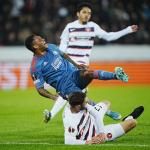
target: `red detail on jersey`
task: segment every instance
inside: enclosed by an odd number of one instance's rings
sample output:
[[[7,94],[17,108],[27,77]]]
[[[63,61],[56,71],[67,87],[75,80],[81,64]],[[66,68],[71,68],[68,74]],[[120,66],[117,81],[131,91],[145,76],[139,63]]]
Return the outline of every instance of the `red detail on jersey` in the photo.
[[[72,133],[75,131],[74,127],[73,129],[72,127]]]
[[[87,32],[91,32],[91,28],[86,28],[85,31]]]
[[[73,132],[72,133],[76,130],[75,129],[70,127],[69,126],[68,131],[69,133]]]
[[[97,70],[95,71],[94,71],[93,75],[94,73],[94,79],[99,79],[99,74]]]
[[[69,127],[68,130],[69,133],[71,133],[71,127]]]
[[[37,61],[35,57],[33,57],[31,65],[31,68],[33,72],[35,71],[36,61]]]
[[[71,42],[76,41],[76,38],[72,37],[73,38],[69,38],[69,42],[70,40]]]
[[[108,133],[107,136],[108,139],[111,139],[112,137],[112,133]]]

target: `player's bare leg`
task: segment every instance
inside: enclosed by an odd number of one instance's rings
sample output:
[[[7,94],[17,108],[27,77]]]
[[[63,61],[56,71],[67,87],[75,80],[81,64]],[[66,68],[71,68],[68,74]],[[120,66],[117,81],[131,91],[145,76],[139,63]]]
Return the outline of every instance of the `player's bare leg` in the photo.
[[[123,119],[123,123],[122,121],[121,125],[123,128],[126,134],[128,132],[135,127],[136,127],[137,122],[136,119],[143,113],[144,109],[144,107],[142,106],[138,106],[140,107],[135,108],[132,113],[131,113],[124,118]]]

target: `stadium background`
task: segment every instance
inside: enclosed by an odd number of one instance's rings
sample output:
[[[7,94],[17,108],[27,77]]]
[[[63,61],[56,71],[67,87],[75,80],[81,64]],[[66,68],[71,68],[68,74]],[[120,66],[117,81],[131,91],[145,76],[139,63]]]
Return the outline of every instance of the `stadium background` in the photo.
[[[42,35],[47,38],[48,42],[59,44],[60,40],[60,35],[64,28],[67,23],[76,19],[76,11],[75,7],[81,1],[77,0],[70,0],[72,1],[64,0],[18,0],[0,0],[0,22],[1,26],[0,31],[0,68],[1,66],[0,75],[0,89],[28,88],[33,86],[31,79],[28,73],[29,64],[31,60],[31,56],[30,52],[26,52],[25,48],[22,46],[26,37],[31,34],[38,34]],[[101,39],[95,38],[95,44],[99,46],[93,49],[91,60],[91,69],[102,69],[106,70],[113,71],[114,66],[121,66],[125,68],[130,77],[129,84],[150,84],[150,49],[148,45],[150,44],[150,2],[147,0],[121,0],[92,0],[94,10],[93,8],[92,20],[99,24],[104,30],[109,31],[117,31],[122,29],[132,24],[138,24],[140,30],[136,33],[128,35],[113,42],[107,42]],[[98,82],[92,82],[96,84],[99,83],[106,85],[109,84],[119,84],[119,82],[113,82],[115,81],[108,82],[100,81]],[[126,49],[126,45],[128,45],[128,52]],[[26,55],[24,58],[24,54]]]
[[[59,38],[66,24],[76,19],[75,7],[81,0],[0,0],[0,145],[9,141],[16,142],[28,142],[37,139],[40,141],[44,141],[56,144],[63,143],[63,131],[60,114],[53,122],[46,127],[42,124],[40,119],[42,111],[45,107],[54,105],[52,102],[46,101],[37,94],[33,86],[29,73],[29,69],[32,53],[25,49],[23,44],[26,37],[31,34],[39,34],[47,38],[48,42],[59,44],[60,39]],[[93,81],[89,90],[89,95],[97,101],[99,97],[104,98],[109,98],[112,102],[115,109],[125,112],[137,105],[144,104],[149,111],[149,101],[150,97],[149,93],[150,89],[150,12],[150,0],[92,0],[93,8],[92,20],[99,24],[105,31],[117,31],[122,29],[131,24],[138,24],[139,28],[139,32],[128,35],[114,42],[107,42],[103,40],[95,39],[95,45],[92,51],[91,63],[90,68],[95,69],[101,69],[111,71],[113,71],[115,66],[122,66],[130,77],[129,83],[122,83],[118,81]],[[139,129],[132,135],[136,136],[136,144],[148,144],[150,135],[149,129],[150,123],[147,119],[149,116],[149,112],[147,111],[141,122]],[[135,142],[133,137],[129,135],[126,139],[121,140],[121,142],[131,144]],[[38,135],[35,135],[36,127],[41,130],[37,130]],[[122,107],[128,102],[128,108]],[[58,131],[54,133],[56,125],[58,127]],[[119,102],[117,101],[122,100],[122,96],[126,101]],[[139,132],[143,129],[145,128],[144,133]],[[24,124],[18,123],[20,119]],[[31,133],[25,133],[30,129]],[[5,144],[6,148],[14,148],[7,146]],[[138,148],[137,146],[131,148],[131,149]],[[30,118],[32,115],[37,117]],[[23,125],[24,129],[21,128]],[[110,120],[105,121],[110,122]]]

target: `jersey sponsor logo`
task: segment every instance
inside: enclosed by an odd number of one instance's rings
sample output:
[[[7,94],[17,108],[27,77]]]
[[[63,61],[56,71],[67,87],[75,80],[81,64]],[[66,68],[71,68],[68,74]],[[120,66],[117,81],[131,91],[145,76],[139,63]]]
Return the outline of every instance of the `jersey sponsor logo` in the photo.
[[[84,28],[69,28],[69,32],[94,32],[94,27],[86,27]]]
[[[70,42],[79,41],[77,40],[82,41],[86,41],[84,40],[89,41],[93,41],[94,39],[94,37],[88,36],[73,36],[75,37],[70,37],[69,40]]]
[[[60,58],[56,58],[52,64],[51,62],[52,67],[56,70],[58,70],[60,67],[62,63],[61,59]]]

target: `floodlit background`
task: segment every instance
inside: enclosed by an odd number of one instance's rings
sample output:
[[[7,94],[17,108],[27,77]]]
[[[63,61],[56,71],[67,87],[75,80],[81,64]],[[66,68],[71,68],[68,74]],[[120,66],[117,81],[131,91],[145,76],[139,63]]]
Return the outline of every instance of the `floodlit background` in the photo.
[[[76,20],[75,6],[82,0],[0,0],[0,148],[7,149],[11,148],[16,149],[18,144],[20,149],[27,149],[30,145],[32,149],[44,147],[48,149],[53,145],[53,149],[57,148],[57,144],[63,144],[63,128],[62,124],[61,113],[46,126],[42,121],[42,111],[46,108],[52,108],[53,102],[41,97],[36,91],[33,85],[29,72],[30,63],[32,58],[32,53],[24,47],[24,41],[27,36],[31,34],[38,34],[46,37],[49,42],[59,45],[61,33],[67,23]],[[143,115],[139,120],[139,126],[134,131],[112,143],[111,149],[124,149],[127,145],[129,149],[146,148],[144,149],[149,149],[150,132],[149,128],[150,124],[149,120],[150,100],[150,0],[88,0],[93,4],[93,8],[92,20],[99,24],[101,28],[109,32],[112,31],[117,31],[136,23],[139,27],[139,32],[128,35],[113,42],[107,42],[101,39],[95,38],[95,45],[92,51],[91,62],[90,69],[99,69],[113,71],[115,66],[122,66],[130,77],[128,83],[122,83],[118,81],[93,81],[89,88],[88,96],[97,102],[103,99],[109,99],[112,103],[112,109],[119,111],[124,115],[130,112],[135,107],[139,105],[144,105],[145,111]],[[112,119],[106,118],[106,124],[112,123]],[[88,149],[97,149],[100,147],[85,147]],[[66,149],[65,145],[61,145],[59,149]],[[115,147],[118,144],[122,144],[122,146]],[[101,149],[108,149],[105,146]],[[76,147],[79,149],[83,147]],[[53,89],[52,92],[56,93]],[[68,147],[73,149],[74,147]]]

